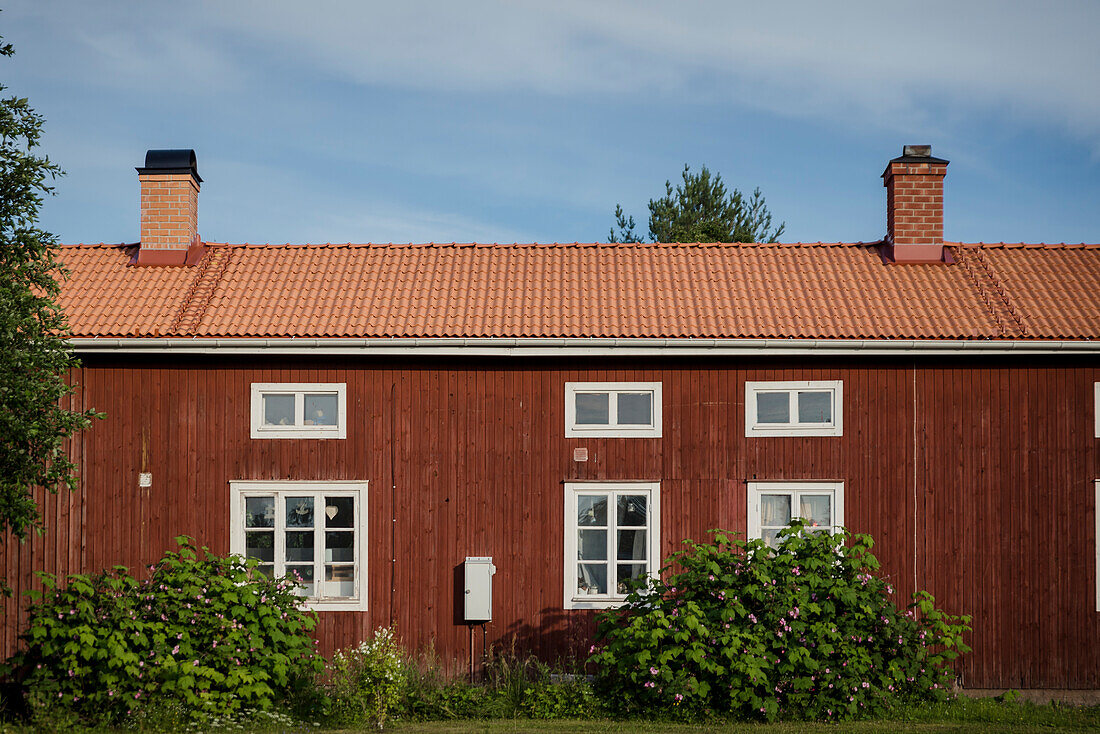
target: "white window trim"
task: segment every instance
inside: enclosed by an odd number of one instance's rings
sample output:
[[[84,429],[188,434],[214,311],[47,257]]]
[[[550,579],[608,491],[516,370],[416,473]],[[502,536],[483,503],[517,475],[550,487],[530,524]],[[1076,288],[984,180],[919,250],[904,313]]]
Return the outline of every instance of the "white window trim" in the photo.
[[[1094,435],[1096,438],[1100,438],[1100,382],[1094,382]]]
[[[363,611],[367,609],[368,586],[367,581],[367,481],[312,481],[273,480],[269,481],[230,481],[231,502],[230,515],[230,552],[243,556],[245,547],[244,509],[245,498],[249,496],[269,496],[273,494],[322,493],[332,496],[355,496],[356,516],[354,526],[357,553],[355,586],[358,597],[344,600],[331,599],[325,600],[303,597],[303,607],[317,611]],[[279,558],[283,540],[280,531],[280,523],[276,522],[275,532],[275,559]],[[317,576],[315,584],[323,584],[323,576]],[[319,526],[318,530],[323,533],[325,528]]]
[[[647,574],[656,579],[660,568],[660,484],[656,482],[585,482],[583,483],[565,483],[564,548],[564,609],[606,609],[620,605],[627,595],[615,594],[580,596],[576,594],[577,566],[577,496],[587,492],[619,492],[639,494],[648,494],[647,557]],[[613,579],[609,579],[608,584],[610,591]]]
[[[820,492],[831,491],[833,495],[832,508],[834,529],[844,527],[844,483],[839,481],[761,481],[763,482],[748,482],[747,535],[748,539],[758,539],[762,537],[760,517],[760,494],[803,491]],[[796,508],[792,502],[792,520],[795,516]]]
[[[566,382],[565,387],[565,435],[570,438],[591,437],[648,438],[662,438],[662,382]],[[617,418],[617,395],[620,391],[626,393],[639,392],[652,392],[652,424],[647,426],[627,425],[618,425],[614,422]],[[576,409],[575,398],[576,394],[587,392],[610,392],[609,417],[611,424],[598,426],[580,426],[576,424]]]
[[[843,382],[839,380],[826,381],[746,381],[745,386],[745,437],[784,436],[843,436]],[[757,393],[790,391],[791,418],[797,420],[797,392],[806,390],[819,391],[831,391],[833,398],[832,413],[833,421],[829,424],[790,423],[784,424],[762,424],[757,422]]]
[[[294,438],[317,439],[345,439],[347,423],[346,398],[346,383],[251,383],[251,439],[283,439]],[[305,393],[336,393],[338,409],[336,425],[320,426],[304,425],[303,411]],[[263,422],[263,396],[267,394],[283,394],[295,396],[296,424],[291,426],[266,426]]]

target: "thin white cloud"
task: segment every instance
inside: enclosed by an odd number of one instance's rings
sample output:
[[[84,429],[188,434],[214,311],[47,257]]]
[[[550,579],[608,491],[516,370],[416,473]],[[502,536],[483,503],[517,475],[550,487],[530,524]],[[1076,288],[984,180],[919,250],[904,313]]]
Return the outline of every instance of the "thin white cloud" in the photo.
[[[258,1],[217,5],[217,24],[260,41],[272,41],[334,74],[364,83],[455,91],[530,91],[549,94],[653,95],[675,101],[697,92],[720,104],[737,102],[791,116],[826,115],[836,120],[854,116],[899,125],[935,122],[927,107],[936,103],[996,109],[1100,141],[1100,45],[1094,41],[1100,22],[1100,2],[926,2],[918,4],[872,2],[662,3],[572,1],[555,3],[449,2],[282,4]]]
[[[1100,3],[970,1],[909,3],[800,1],[775,3],[590,1],[535,3],[488,0],[381,3],[341,0],[307,3],[285,0],[246,0],[195,4],[50,2],[17,9],[15,17],[44,23],[54,34],[52,53],[59,67],[92,83],[113,86],[176,86],[183,99],[251,84],[270,65],[308,65],[330,76],[362,84],[452,92],[526,92],[555,95],[607,95],[620,104],[629,99],[743,105],[795,117],[820,117],[841,122],[854,118],[899,131],[934,128],[940,105],[1016,116],[1026,122],[1057,127],[1100,147],[1100,47],[1094,36],[1100,24]]]
[[[461,232],[469,241],[492,242],[530,241],[535,237],[509,228],[451,211],[424,208],[385,196],[354,196],[319,185],[304,184],[295,173],[281,168],[213,157],[205,160],[209,183],[204,186],[200,201],[200,233],[207,241],[235,241],[225,232],[252,231],[278,232],[280,240],[270,244],[342,242],[364,243],[451,242]],[[251,182],[245,188],[230,182]],[[284,206],[286,201],[295,201],[295,207]]]

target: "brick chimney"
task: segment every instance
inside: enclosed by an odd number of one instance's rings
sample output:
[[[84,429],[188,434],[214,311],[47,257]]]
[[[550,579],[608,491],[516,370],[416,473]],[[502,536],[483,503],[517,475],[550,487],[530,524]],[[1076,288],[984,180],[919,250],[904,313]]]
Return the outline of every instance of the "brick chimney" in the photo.
[[[882,176],[887,192],[887,234],[883,249],[883,257],[887,262],[904,263],[935,263],[952,261],[943,248],[943,181],[949,161],[931,156],[931,145],[905,145],[902,156],[890,160]]]
[[[172,266],[193,265],[202,257],[203,248],[197,229],[198,194],[202,180],[197,173],[195,150],[179,150],[149,150],[146,155],[145,166],[137,169],[141,190],[140,206],[141,212],[140,245],[133,264],[139,266]]]

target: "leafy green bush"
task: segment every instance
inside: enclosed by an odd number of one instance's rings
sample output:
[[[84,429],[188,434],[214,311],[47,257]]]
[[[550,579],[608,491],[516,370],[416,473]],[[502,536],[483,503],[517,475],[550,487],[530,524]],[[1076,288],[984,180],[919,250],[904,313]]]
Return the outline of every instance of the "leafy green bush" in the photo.
[[[520,705],[520,711],[524,716],[534,719],[588,719],[600,717],[606,714],[606,709],[590,683],[582,676],[568,676],[556,681],[539,681],[527,687]]]
[[[196,549],[187,538],[178,538],[180,552],[168,552],[151,570],[150,578],[139,582],[121,566],[97,575],[69,575],[67,587],[59,587],[55,576],[40,574],[48,590],[31,605],[29,626],[20,636],[24,648],[6,662],[6,674],[21,681],[32,716],[57,718],[71,715],[86,723],[117,722],[129,717],[176,709],[192,720],[231,716],[245,708],[263,710],[309,686],[323,666],[309,634],[317,622],[314,613],[301,610],[295,581],[266,579],[254,571],[255,561],[246,562],[238,556],[219,557],[205,548]]]
[[[623,607],[601,614],[591,661],[597,666],[597,689],[614,710],[624,713],[666,712],[687,718],[711,712],[761,719],[788,718],[833,719],[874,716],[895,702],[941,700],[949,696],[953,675],[949,662],[969,648],[962,642],[970,617],[952,617],[935,608],[932,596],[920,591],[904,612],[889,601],[894,588],[872,573],[878,568],[870,536],[812,533],[797,524],[780,534],[778,550],[773,551],[760,540],[742,541],[715,530],[713,544],[685,541],[686,550],[674,554],[658,579],[651,579],[629,596]]]
[[[432,648],[406,661],[406,690],[400,708],[395,710],[394,718],[419,721],[462,719],[500,719],[523,718],[545,719],[568,718],[589,718],[606,714],[606,710],[584,675],[554,674],[550,666],[529,655],[516,654],[514,640],[511,648],[490,648],[483,663],[484,683],[473,685],[464,679],[464,669],[440,661]]]
[[[404,694],[406,681],[403,652],[395,640],[392,631],[386,627],[375,630],[373,638],[358,645],[335,653],[330,669],[331,678],[330,695],[332,717],[338,723],[355,725],[372,724],[382,729],[391,709],[398,705]]]

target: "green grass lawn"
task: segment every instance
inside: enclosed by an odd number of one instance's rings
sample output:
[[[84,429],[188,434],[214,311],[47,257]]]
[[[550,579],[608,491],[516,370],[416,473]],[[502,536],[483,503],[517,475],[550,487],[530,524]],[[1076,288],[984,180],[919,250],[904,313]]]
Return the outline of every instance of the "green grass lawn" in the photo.
[[[931,705],[907,710],[889,719],[835,724],[804,722],[771,724],[713,723],[689,725],[663,722],[595,720],[574,721],[490,720],[411,723],[397,722],[387,728],[402,734],[562,734],[574,732],[581,734],[626,734],[632,732],[682,734],[792,734],[804,732],[856,732],[866,734],[905,732],[1100,732],[1100,707],[1087,708],[1058,705],[1038,705],[1027,703],[1003,703],[991,699],[977,700],[963,699],[949,704]]]
[[[1100,707],[1077,707],[1065,705],[1039,705],[1021,702],[1001,702],[991,699],[963,699],[954,702],[918,707],[899,711],[888,719],[833,724],[812,722],[765,724],[719,722],[692,724],[638,720],[560,720],[546,721],[523,719],[464,720],[428,722],[391,722],[385,729],[399,734],[626,734],[636,732],[644,734],[787,734],[820,732],[824,734],[855,732],[861,734],[892,734],[896,732],[976,732],[980,734],[987,732],[1100,732]],[[354,729],[332,729],[305,725],[243,730],[266,734],[346,734],[379,730],[370,728]],[[39,731],[28,727],[0,723],[0,734],[28,734]],[[114,732],[118,729],[96,728],[86,731],[99,733]]]

